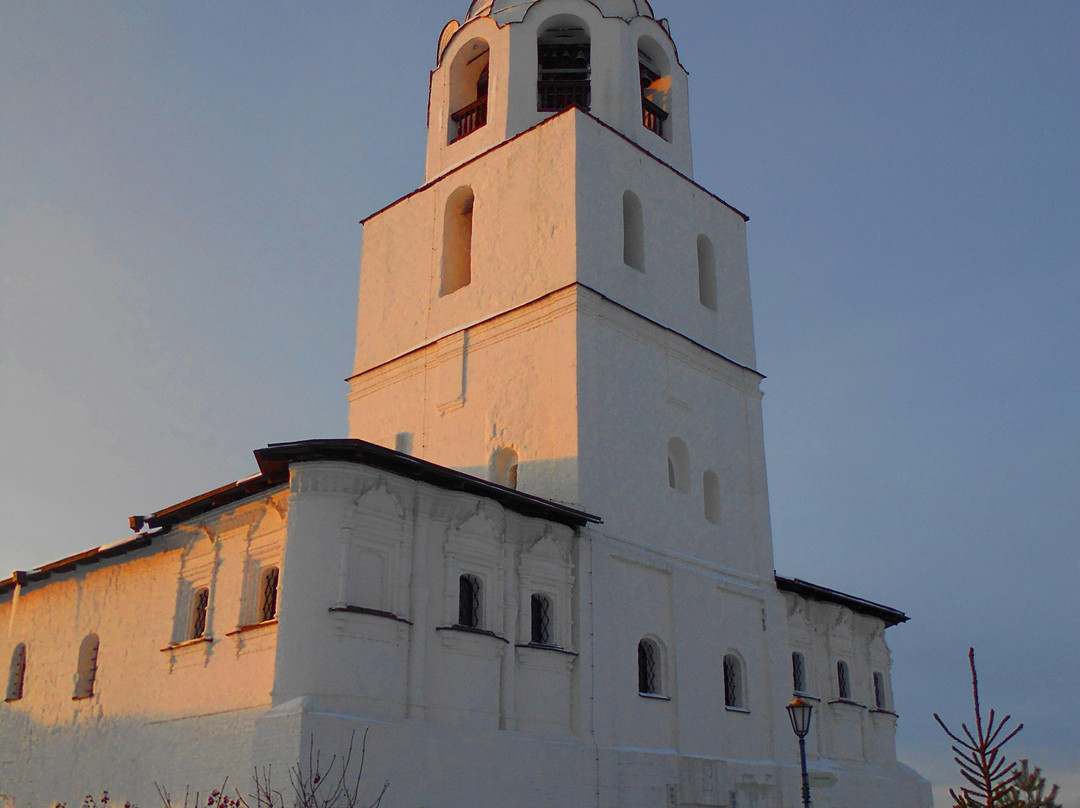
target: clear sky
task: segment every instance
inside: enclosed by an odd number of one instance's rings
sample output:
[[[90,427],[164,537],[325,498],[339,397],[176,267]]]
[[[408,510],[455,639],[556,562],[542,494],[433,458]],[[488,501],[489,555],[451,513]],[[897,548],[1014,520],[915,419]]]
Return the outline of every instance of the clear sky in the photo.
[[[930,718],[934,710],[956,724],[970,715],[965,651],[977,647],[986,702],[1026,723],[1010,752],[1031,758],[1065,786],[1068,807],[1080,806],[1080,712],[1075,695],[1080,658],[1080,362],[1080,2],[744,2],[653,0],[658,15],[667,16],[690,78],[696,179],[751,216],[749,234],[759,368],[766,376],[765,421],[777,570],[904,609],[912,622],[890,630],[901,756],[941,786],[957,784],[947,743]],[[443,23],[464,13],[467,0],[126,3],[7,0],[0,4],[0,509],[0,570],[28,568],[126,536],[128,515],[151,512],[255,471],[250,451],[269,442],[345,435],[362,218],[422,183],[427,75]]]

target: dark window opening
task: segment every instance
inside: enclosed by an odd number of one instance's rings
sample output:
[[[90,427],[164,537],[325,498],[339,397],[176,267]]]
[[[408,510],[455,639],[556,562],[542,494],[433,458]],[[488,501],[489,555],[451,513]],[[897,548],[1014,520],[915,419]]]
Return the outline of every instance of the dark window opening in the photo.
[[[194,593],[192,605],[190,627],[188,639],[200,639],[206,634],[209,599],[209,589],[203,588],[198,590]]]
[[[661,691],[659,650],[654,642],[643,638],[638,645],[638,674],[639,694],[658,695]]]
[[[259,621],[264,622],[276,619],[279,576],[279,568],[270,566],[263,574],[260,596],[260,607],[258,617]]]
[[[73,698],[77,700],[93,697],[96,677],[99,648],[99,638],[94,633],[86,636],[80,645],[75,690]]]
[[[476,576],[469,574],[459,576],[459,606],[458,625],[469,628],[481,628],[481,582]]]
[[[14,648],[10,664],[9,677],[6,694],[6,701],[16,701],[22,699],[24,690],[24,683],[26,663],[26,646],[23,642]]]
[[[794,652],[792,658],[793,690],[798,693],[807,693],[807,683],[805,659],[802,653]]]
[[[548,596],[534,593],[531,597],[531,643],[539,645],[552,645],[552,601]]]
[[[846,662],[841,661],[837,663],[837,681],[839,698],[844,699],[851,699],[851,685],[849,668]]]
[[[740,709],[745,708],[744,690],[742,678],[742,667],[738,658],[730,655],[724,657],[723,664],[725,707]]]
[[[885,688],[884,675],[879,672],[874,672],[873,677],[875,704],[877,710],[887,710],[887,701]]]

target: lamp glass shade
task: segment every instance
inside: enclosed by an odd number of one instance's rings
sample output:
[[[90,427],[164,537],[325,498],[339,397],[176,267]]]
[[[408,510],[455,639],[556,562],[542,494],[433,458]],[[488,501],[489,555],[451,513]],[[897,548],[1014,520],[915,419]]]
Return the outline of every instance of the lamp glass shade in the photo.
[[[797,737],[803,738],[808,734],[810,726],[813,705],[797,698],[787,705],[787,709],[793,730]]]

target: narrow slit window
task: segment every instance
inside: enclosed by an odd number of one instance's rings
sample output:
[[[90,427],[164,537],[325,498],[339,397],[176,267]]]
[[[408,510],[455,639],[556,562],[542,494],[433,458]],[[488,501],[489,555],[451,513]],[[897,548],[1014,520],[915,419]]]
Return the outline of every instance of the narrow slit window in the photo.
[[[9,675],[6,693],[6,701],[16,701],[23,698],[27,654],[26,645],[20,642],[14,648],[10,662]]]
[[[807,693],[807,677],[805,657],[802,653],[794,652],[792,655],[792,664],[793,686],[794,692],[799,693]]]
[[[742,665],[738,657],[729,654],[724,657],[723,662],[724,694],[726,708],[745,709],[746,703],[744,692],[744,686]]]
[[[481,581],[477,576],[470,574],[460,575],[459,582],[459,604],[458,625],[468,628],[480,628],[482,624],[481,616],[482,602],[482,594]]]
[[[706,470],[703,475],[704,514],[707,521],[713,524],[719,524],[721,520],[721,499],[719,479],[716,473],[711,470]]]
[[[277,616],[278,589],[280,573],[279,568],[275,566],[270,566],[262,573],[259,591],[259,611],[257,616],[259,623],[274,620]]]
[[[852,696],[850,672],[848,664],[842,660],[837,663],[837,682],[839,698],[849,700]]]
[[[645,252],[643,211],[641,203],[637,195],[630,191],[625,191],[623,199],[623,259],[625,265],[640,272],[645,272]]]
[[[471,284],[473,233],[473,214],[475,201],[472,189],[466,186],[456,190],[447,200],[444,219],[443,248],[441,275],[440,296],[446,296]]]
[[[669,439],[667,456],[668,466],[668,483],[670,488],[685,494],[690,493],[690,466],[689,451],[684,441],[677,437]]]
[[[531,643],[538,645],[553,645],[553,633],[552,629],[553,617],[552,599],[546,595],[533,593],[531,597]]]
[[[656,643],[646,638],[638,642],[638,675],[639,693],[647,695],[659,695],[661,691],[661,666],[659,649]]]
[[[99,637],[95,634],[90,634],[85,637],[80,645],[75,687],[73,698],[77,700],[93,697],[94,693],[98,663],[99,647]]]
[[[704,235],[699,235],[697,242],[697,250],[699,277],[699,300],[701,305],[712,311],[717,311],[718,306],[715,261],[715,252],[711,240]]]

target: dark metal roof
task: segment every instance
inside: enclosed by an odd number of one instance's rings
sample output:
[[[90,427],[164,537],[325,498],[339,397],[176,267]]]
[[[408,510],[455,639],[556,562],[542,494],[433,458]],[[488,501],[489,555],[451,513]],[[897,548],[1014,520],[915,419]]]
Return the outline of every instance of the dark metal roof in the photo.
[[[19,585],[43,581],[52,575],[147,547],[174,526],[208,512],[287,483],[290,464],[317,461],[338,461],[355,463],[381,469],[445,489],[465,492],[494,499],[508,509],[526,516],[543,518],[573,527],[602,522],[599,517],[570,507],[498,485],[481,479],[358,439],[328,439],[272,444],[254,452],[261,473],[212,490],[147,516],[131,516],[128,523],[133,531],[147,531],[121,541],[88,550],[30,571],[16,571],[7,580],[0,580],[0,595],[6,594]]]
[[[883,605],[798,579],[791,579],[776,575],[775,580],[779,590],[793,593],[809,599],[837,604],[847,607],[858,613],[882,619],[888,627],[909,621],[908,616],[901,611]]]

